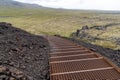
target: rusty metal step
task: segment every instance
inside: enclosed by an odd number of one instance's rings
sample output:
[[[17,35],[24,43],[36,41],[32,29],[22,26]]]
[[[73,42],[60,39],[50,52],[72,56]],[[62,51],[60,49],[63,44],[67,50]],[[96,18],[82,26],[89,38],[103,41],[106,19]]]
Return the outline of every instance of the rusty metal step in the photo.
[[[86,51],[73,52],[63,53],[62,52],[60,53],[55,54],[57,53],[50,53],[50,56],[54,57],[57,56],[66,56],[73,55],[86,54],[92,54],[90,53],[94,54],[91,52],[86,50]]]
[[[75,48],[68,48],[58,49],[60,48],[56,49],[52,49],[53,51],[56,50],[69,50],[80,49],[84,49],[84,47],[79,47]]]
[[[83,52],[89,51],[87,50],[78,50],[76,51],[70,51],[58,52],[53,52],[49,54],[58,54],[65,53],[63,54],[68,53],[73,53],[80,52],[78,53]]]
[[[57,46],[62,47],[76,47],[76,45],[57,45]],[[56,45],[51,45],[51,47],[55,47]]]
[[[93,58],[89,59],[88,61],[88,59],[84,60],[73,61],[70,61],[66,62],[68,61],[64,62],[58,62],[50,63],[51,69],[51,74],[56,73],[68,72],[75,71],[85,70],[92,69],[100,68],[111,67],[111,65],[110,65],[103,60],[104,59],[98,58],[91,59]]]
[[[63,49],[55,50],[53,48],[52,52],[62,52],[73,51],[86,50],[85,48],[79,48],[77,49],[68,49],[64,50],[66,49],[62,50]]]
[[[77,48],[81,46],[55,46],[54,48],[54,46],[50,48],[55,49],[60,49],[71,48]]]
[[[65,56],[61,56],[55,57],[50,57],[50,62],[55,61],[63,61],[70,60],[83,59],[91,58],[95,58],[99,57],[94,54],[90,54],[84,55],[78,54],[80,55],[71,55],[67,56],[69,55]]]
[[[79,72],[67,74],[51,75],[51,80],[119,80],[120,79],[120,75],[119,72],[118,72],[114,69],[113,69],[109,68],[111,69],[105,69],[101,70],[103,69],[99,70],[89,71],[83,72]]]

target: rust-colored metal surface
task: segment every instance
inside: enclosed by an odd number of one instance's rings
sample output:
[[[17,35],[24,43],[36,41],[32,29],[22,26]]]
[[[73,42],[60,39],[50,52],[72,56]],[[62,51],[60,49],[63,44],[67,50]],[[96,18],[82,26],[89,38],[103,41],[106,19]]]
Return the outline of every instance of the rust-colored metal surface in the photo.
[[[91,54],[93,52],[87,51],[80,51],[78,52],[72,52],[64,53],[60,52],[62,53],[56,53],[58,54],[53,53],[52,55],[52,53],[49,55],[53,57],[58,56],[62,56],[75,55],[82,55]]]
[[[71,48],[69,49],[57,49],[52,51],[55,52],[61,52],[70,51],[74,51],[85,50],[84,48]]]
[[[92,54],[88,54],[84,55],[79,54],[77,55],[70,55],[64,56],[52,57],[50,58],[50,62],[57,61],[64,61],[69,60],[82,59],[92,58],[96,58],[96,55]]]
[[[119,80],[120,78],[120,73],[118,72],[114,69],[104,69],[102,70],[91,71],[85,72],[79,72],[67,74],[53,75],[51,75],[51,80]]]
[[[94,69],[103,68],[110,67],[110,65],[105,62],[105,61],[101,59],[93,58],[92,60],[92,58],[88,60],[81,60],[83,61],[79,60],[78,61],[76,60],[77,61],[64,62],[60,62],[52,63],[50,64],[51,68],[51,73],[60,73],[70,71],[71,72],[72,71],[76,71],[85,70]],[[55,68],[55,67],[57,67],[56,71]]]
[[[50,59],[50,79],[53,80],[119,80],[120,78],[120,69],[111,62],[105,58],[98,54],[94,52],[93,52],[86,48],[82,46],[76,44],[71,41],[61,38],[53,36],[47,36],[47,38],[49,42],[51,47]]]

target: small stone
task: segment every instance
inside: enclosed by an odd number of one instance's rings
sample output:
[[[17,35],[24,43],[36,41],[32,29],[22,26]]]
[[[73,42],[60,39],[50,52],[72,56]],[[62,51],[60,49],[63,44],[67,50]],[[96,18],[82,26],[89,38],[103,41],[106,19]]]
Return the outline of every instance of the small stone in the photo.
[[[32,58],[28,57],[26,58],[29,60]]]
[[[8,76],[4,75],[0,75],[0,80],[8,80]]]
[[[9,64],[10,66],[14,66],[14,62],[10,62]]]
[[[15,48],[11,49],[11,50],[16,52],[21,50],[17,48]]]
[[[6,72],[8,69],[6,67],[0,66],[0,73]]]
[[[20,67],[23,69],[25,69],[27,67],[23,65],[23,66]]]
[[[25,57],[25,54],[21,54],[22,57]]]
[[[30,45],[29,49],[33,49],[32,45],[31,47]]]
[[[20,70],[15,70],[14,73],[13,71],[11,75],[18,79],[22,77],[23,76],[23,72],[19,71]]]
[[[9,80],[16,80],[16,79],[12,77],[11,76]]]

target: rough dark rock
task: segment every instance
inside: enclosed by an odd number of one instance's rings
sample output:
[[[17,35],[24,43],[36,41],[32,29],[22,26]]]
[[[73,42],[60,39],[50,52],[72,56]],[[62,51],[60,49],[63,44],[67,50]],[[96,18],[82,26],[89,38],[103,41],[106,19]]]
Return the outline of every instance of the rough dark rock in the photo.
[[[1,71],[0,72],[0,80],[45,80],[49,79],[49,67],[48,60],[49,46],[47,40],[40,36],[34,35],[20,29],[16,28],[13,27],[12,24],[4,22],[0,22],[0,66],[4,66],[2,67],[0,67],[0,70],[2,70],[3,69],[3,71]],[[4,70],[5,69],[4,68],[8,70],[7,73]],[[7,74],[8,72],[10,73],[9,75]],[[23,77],[24,76],[26,77]]]
[[[18,70],[18,69],[10,67],[9,68],[5,66],[0,66],[0,80],[28,80],[27,76],[25,76],[25,74],[21,71]]]
[[[86,25],[87,26],[83,26],[82,29],[82,30],[86,30],[90,28]]]
[[[80,31],[79,28],[76,32],[76,36],[79,36]]]
[[[106,27],[100,26],[92,26],[94,27],[90,27],[90,29],[102,30],[106,30]]]
[[[109,23],[111,24],[107,24],[103,26],[98,26],[98,25],[90,27],[89,29],[93,29],[100,30],[105,30],[110,27],[117,25],[120,25],[120,23]]]
[[[94,26],[90,27],[86,26],[83,26],[82,29],[77,29],[75,33],[74,31],[71,35],[71,37],[76,38],[78,38],[89,41],[94,42],[97,40],[107,41],[111,41],[115,43],[116,45],[120,45],[120,38],[118,37],[102,38],[99,37],[99,36],[105,33],[108,27],[110,27],[114,25],[119,25],[119,23],[112,23],[114,24],[109,24],[102,26]],[[100,30],[102,31],[99,33],[95,35],[97,36],[93,36],[89,34],[89,30],[92,30],[90,29],[95,30],[93,29]]]

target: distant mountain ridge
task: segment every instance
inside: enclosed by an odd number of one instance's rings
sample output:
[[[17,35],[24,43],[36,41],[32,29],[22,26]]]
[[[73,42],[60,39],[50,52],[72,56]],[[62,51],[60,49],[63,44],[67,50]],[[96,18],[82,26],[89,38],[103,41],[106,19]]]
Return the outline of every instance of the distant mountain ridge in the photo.
[[[35,4],[33,4],[23,3],[11,0],[0,0],[0,6],[11,7],[18,7],[31,8],[38,8],[42,7],[42,6]]]

